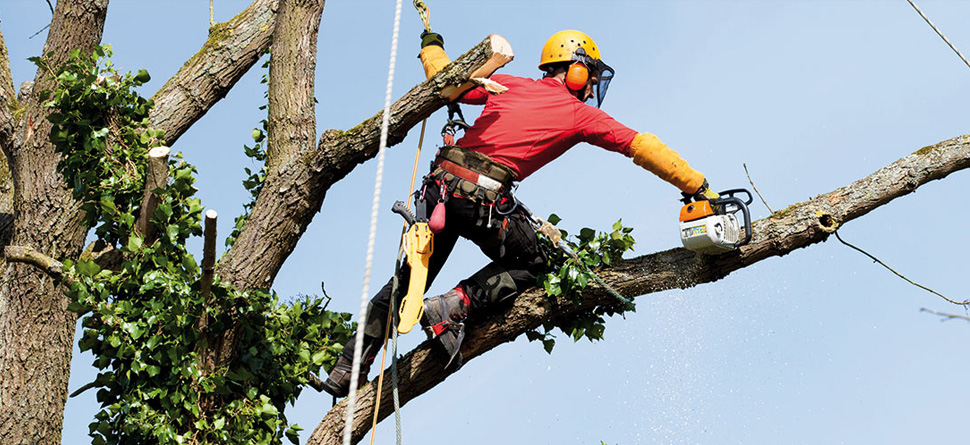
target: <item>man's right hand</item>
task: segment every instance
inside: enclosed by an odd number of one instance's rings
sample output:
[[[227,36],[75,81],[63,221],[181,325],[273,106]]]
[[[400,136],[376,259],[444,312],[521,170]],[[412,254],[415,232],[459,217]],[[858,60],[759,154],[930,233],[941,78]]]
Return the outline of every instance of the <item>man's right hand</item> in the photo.
[[[703,184],[699,189],[694,195],[695,201],[704,200],[712,201],[721,198],[719,194],[710,189],[708,182],[705,180]]]
[[[712,201],[720,198],[719,194],[710,189],[709,185],[706,178],[700,188],[692,194],[682,193],[683,198],[682,200],[685,204],[689,204],[691,200],[695,201],[705,200]]]

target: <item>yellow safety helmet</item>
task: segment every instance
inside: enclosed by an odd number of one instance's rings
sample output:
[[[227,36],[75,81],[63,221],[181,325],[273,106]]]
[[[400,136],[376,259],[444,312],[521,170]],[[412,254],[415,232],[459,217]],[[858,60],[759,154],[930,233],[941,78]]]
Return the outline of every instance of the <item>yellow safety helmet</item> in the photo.
[[[573,61],[573,54],[579,48],[583,48],[587,55],[595,59],[600,59],[600,52],[595,42],[586,34],[582,32],[574,30],[564,30],[554,34],[548,39],[543,48],[540,61],[539,68],[542,69],[548,64],[560,62],[569,62]]]
[[[545,71],[550,64],[565,62],[572,62],[575,67],[583,69],[576,70],[570,69],[567,78],[567,86],[574,91],[584,87],[589,78],[589,70],[594,70],[597,76],[596,89],[597,108],[601,105],[605,97],[608,86],[614,75],[614,70],[602,62],[599,49],[595,42],[585,33],[574,30],[564,30],[554,34],[548,39],[543,48],[540,60],[539,69]],[[574,77],[574,72],[578,74]]]

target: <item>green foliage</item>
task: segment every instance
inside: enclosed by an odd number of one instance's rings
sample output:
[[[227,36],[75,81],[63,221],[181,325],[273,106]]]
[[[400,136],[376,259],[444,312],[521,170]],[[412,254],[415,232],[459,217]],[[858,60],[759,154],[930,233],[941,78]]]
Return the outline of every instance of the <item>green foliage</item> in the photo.
[[[35,57],[30,59],[42,69],[47,71],[58,85],[56,89],[42,92],[40,97],[52,110],[47,119],[54,124],[49,137],[59,152],[71,154],[60,158],[59,169],[72,189],[74,198],[82,202],[88,226],[101,222],[96,231],[98,237],[110,243],[119,241],[120,228],[114,222],[113,214],[130,214],[142,195],[147,149],[162,143],[163,132],[150,129],[148,115],[153,103],[132,90],[151,79],[146,70],[119,75],[110,63],[111,46],[96,47],[92,55],[81,55],[77,49],[71,52],[68,60],[55,72],[42,57]]]
[[[144,182],[146,152],[163,137],[147,125],[151,104],[131,89],[148,80],[148,73],[117,75],[108,60],[109,46],[82,57],[76,51],[64,66],[52,71],[41,57],[33,60],[55,78],[55,88],[44,93],[54,126],[50,136],[62,158],[59,168],[86,210],[91,227],[98,223],[96,249],[112,246],[120,251],[124,260],[117,270],[107,270],[86,259],[64,262],[66,271],[72,278],[69,309],[85,315],[79,348],[94,353],[94,364],[100,371],[94,384],[101,407],[89,429],[94,444],[141,443],[236,443],[275,444],[285,437],[295,443],[299,426],[289,424],[284,414],[285,404],[294,402],[307,382],[308,374],[331,367],[352,331],[349,314],[328,312],[323,300],[304,296],[282,305],[276,294],[262,289],[242,293],[216,278],[207,297],[200,292],[201,269],[184,244],[189,237],[201,235],[202,203],[194,196],[195,168],[176,155],[169,163],[169,184],[155,192],[162,199],[152,219],[159,235],[157,240],[146,240],[134,231]],[[235,355],[226,365],[210,370],[218,341],[228,338]]]
[[[538,278],[539,284],[551,298],[564,298],[576,306],[580,306],[582,302],[582,293],[595,279],[593,275],[598,268],[612,265],[615,260],[621,259],[623,254],[634,247],[635,241],[631,234],[633,229],[623,226],[621,221],[617,221],[612,227],[612,232],[598,232],[589,228],[582,228],[574,241],[570,240],[567,232],[562,230],[563,239],[576,256],[570,256],[546,238],[541,238],[548,253],[548,273]],[[576,341],[584,337],[591,341],[602,339],[605,328],[605,317],[636,310],[632,303],[627,304],[617,301],[604,305],[600,305],[574,316],[556,318],[545,323],[541,332],[537,330],[525,333],[530,341],[540,340],[548,354],[553,350],[555,343],[554,329],[558,329]],[[554,214],[547,219],[552,225],[556,225],[562,220]]]

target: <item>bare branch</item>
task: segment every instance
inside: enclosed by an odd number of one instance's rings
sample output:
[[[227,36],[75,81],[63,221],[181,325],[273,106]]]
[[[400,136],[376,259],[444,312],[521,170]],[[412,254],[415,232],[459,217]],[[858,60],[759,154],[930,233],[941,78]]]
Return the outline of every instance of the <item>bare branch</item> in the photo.
[[[790,207],[754,224],[754,236],[750,244],[737,251],[718,256],[701,255],[679,248],[626,260],[600,272],[604,280],[624,295],[640,295],[717,281],[732,272],[770,257],[785,255],[797,249],[824,241],[842,224],[862,216],[894,199],[912,192],[922,185],[970,167],[970,135],[955,138],[920,150],[850,185]],[[548,320],[588,311],[599,305],[615,304],[612,296],[600,288],[584,293],[582,305],[548,298],[540,289],[533,289],[518,296],[509,309],[480,321],[469,328],[461,352],[466,362],[541,325]],[[426,341],[404,356],[398,363],[400,396],[402,405],[433,388],[454,371],[442,369],[442,363],[434,354]],[[336,444],[341,442],[346,401],[341,401],[327,414],[308,440],[307,444]],[[359,441],[369,429],[374,407],[375,386],[373,382],[359,391],[353,430],[353,443]],[[380,405],[380,419],[392,412],[390,398],[385,396]]]
[[[920,312],[926,312],[942,317],[941,321],[947,321],[955,319],[961,319],[970,322],[970,317],[963,315],[958,315],[940,312],[932,310],[925,308],[921,308]],[[311,386],[313,383],[311,381]]]
[[[361,163],[376,156],[379,144],[382,111],[347,132],[329,130],[321,137],[317,150],[304,156],[295,156],[270,171],[256,204],[234,246],[219,263],[219,276],[239,288],[268,288],[285,260],[292,251],[313,217],[320,209],[327,190]],[[392,105],[388,141],[388,146],[399,143],[411,128],[448,102],[442,95],[456,92],[475,85],[468,80],[473,76],[484,77],[512,59],[511,47],[502,36],[492,35],[447,66],[434,77],[416,86]]]
[[[226,23],[216,25],[210,28],[209,38],[197,54],[190,59],[153,97],[155,105],[151,115],[153,128],[164,130],[166,142],[171,145],[195,122],[203,116],[216,103],[221,100],[246,72],[258,61],[270,44],[276,18],[277,0],[255,0],[247,9]]]
[[[775,213],[768,204],[756,186],[753,182],[747,168],[746,164],[743,164],[744,169],[750,184],[770,213]]]
[[[205,301],[205,307],[213,306],[214,301],[211,297],[211,287],[214,277],[217,216],[217,212],[211,209],[206,211],[205,216],[202,273],[200,288],[200,293]],[[207,374],[219,366],[218,360],[224,355],[228,358],[232,354],[224,354],[225,337],[221,336],[215,336],[208,332],[208,326],[210,321],[207,311],[198,314],[198,325],[199,331],[206,340],[198,344],[197,351],[201,358],[202,367]],[[235,332],[235,327],[229,332]]]
[[[97,388],[98,382],[96,381],[92,381],[82,386],[70,394],[68,397],[73,398],[80,395],[86,391],[93,388]]]
[[[150,245],[156,238],[156,230],[151,220],[160,201],[159,196],[155,193],[155,189],[164,189],[168,179],[168,159],[170,152],[168,147],[153,147],[148,153],[149,161],[144,190],[139,217],[134,230],[142,236],[146,245]]]

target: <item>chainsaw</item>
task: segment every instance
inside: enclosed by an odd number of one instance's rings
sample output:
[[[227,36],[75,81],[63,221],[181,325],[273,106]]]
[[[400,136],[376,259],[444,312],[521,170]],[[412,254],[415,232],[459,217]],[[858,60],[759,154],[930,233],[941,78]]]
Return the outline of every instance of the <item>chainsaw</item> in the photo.
[[[683,246],[691,251],[707,254],[721,254],[735,249],[750,242],[752,235],[751,221],[748,206],[752,201],[751,193],[745,189],[731,189],[720,193],[720,197],[716,199],[691,202],[689,196],[683,199],[684,205],[680,212],[680,230]],[[744,221],[739,220],[737,214],[740,210]],[[743,200],[735,195],[746,195],[747,199]]]

